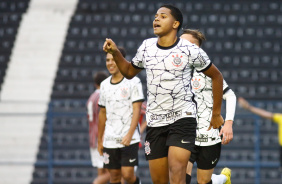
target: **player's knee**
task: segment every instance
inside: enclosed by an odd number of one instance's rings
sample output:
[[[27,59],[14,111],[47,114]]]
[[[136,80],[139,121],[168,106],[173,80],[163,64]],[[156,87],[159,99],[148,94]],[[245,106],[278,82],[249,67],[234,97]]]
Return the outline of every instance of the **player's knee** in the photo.
[[[122,176],[125,181],[129,183],[134,183],[136,179],[135,175],[130,173],[123,173],[123,175]]]

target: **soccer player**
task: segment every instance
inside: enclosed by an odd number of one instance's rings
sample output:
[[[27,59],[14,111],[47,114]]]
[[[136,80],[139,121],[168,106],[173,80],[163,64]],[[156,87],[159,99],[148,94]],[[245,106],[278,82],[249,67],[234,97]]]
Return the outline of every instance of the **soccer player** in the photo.
[[[89,126],[89,137],[90,147],[91,159],[93,167],[97,167],[98,175],[95,179],[94,178],[93,184],[102,184],[106,183],[110,180],[110,176],[108,171],[106,170],[108,169],[103,168],[103,157],[99,155],[99,153],[97,149],[98,126],[98,117],[100,108],[99,108],[98,104],[100,92],[100,85],[102,81],[108,77],[107,73],[100,71],[102,72],[97,72],[94,76],[94,85],[96,89],[91,95],[88,100],[87,103],[87,111]]]
[[[226,112],[225,123],[221,130],[213,128],[207,131],[210,123],[212,108],[211,104],[213,104],[212,93],[212,83],[211,79],[200,72],[194,72],[192,80],[192,86],[194,91],[196,95],[196,100],[198,105],[197,120],[198,123],[197,128],[197,135],[195,143],[196,144],[195,149],[191,154],[189,162],[187,166],[186,184],[190,184],[191,180],[191,176],[193,164],[196,160],[197,164],[197,182],[201,184],[211,183],[216,184],[231,184],[231,170],[228,168],[224,168],[221,175],[212,174],[219,160],[221,151],[221,144],[228,144],[233,138],[233,132],[232,127],[235,113],[236,105],[236,96],[232,90],[230,89],[225,81],[223,81],[223,97],[226,101]],[[184,29],[181,38],[187,40],[196,45],[200,47],[203,41],[205,41],[205,37],[199,30]],[[221,134],[223,137],[221,140]]]
[[[140,138],[140,132],[138,122],[140,115],[141,104],[144,100],[144,97],[142,89],[142,85],[140,79],[136,77],[130,80],[126,79],[121,73],[116,65],[115,60],[112,54],[107,53],[106,58],[106,66],[111,75],[101,83],[101,93],[99,101],[100,110],[99,115],[98,138],[98,150],[100,154],[104,156],[104,167],[108,169],[110,174],[110,183],[121,183],[121,177],[129,184],[139,184],[139,178],[135,176],[134,167],[138,165],[138,153]],[[119,50],[125,58],[125,50],[119,47]]]
[[[280,170],[282,173],[282,113],[276,113],[270,112],[260,108],[252,106],[248,101],[241,97],[239,97],[238,101],[240,106],[245,109],[263,118],[271,120],[276,123],[278,124],[278,136],[280,147]]]
[[[200,71],[212,78],[213,88],[213,96],[214,100],[211,124],[209,128],[219,128],[224,122],[222,116],[220,115],[223,90],[223,79],[221,74],[217,68],[212,64],[207,55],[202,49],[186,40],[180,39],[177,34],[181,27],[183,21],[183,17],[181,11],[173,5],[162,5],[156,12],[153,24],[154,34],[158,37],[144,40],[137,52],[131,63],[126,60],[119,51],[115,43],[110,39],[106,39],[103,48],[105,52],[112,54],[122,74],[127,78],[131,78],[137,75],[142,69],[146,69],[147,81],[147,107],[146,112],[147,128],[147,132],[145,140],[145,155],[147,160],[149,160],[149,167],[152,180],[154,184],[166,184],[170,181],[171,184],[184,184],[186,181],[186,168],[191,152],[194,148],[196,133],[196,113],[197,109],[191,84],[191,77],[194,70]]]

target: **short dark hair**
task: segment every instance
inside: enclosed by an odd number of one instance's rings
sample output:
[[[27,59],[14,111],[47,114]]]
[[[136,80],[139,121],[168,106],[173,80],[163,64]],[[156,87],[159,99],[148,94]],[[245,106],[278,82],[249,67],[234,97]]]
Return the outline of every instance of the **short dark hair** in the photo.
[[[179,21],[180,24],[177,31],[179,31],[181,29],[183,22],[183,16],[181,11],[176,7],[172,5],[168,4],[165,4],[160,7],[160,8],[164,7],[170,9],[171,13],[171,15],[176,19],[174,20]]]
[[[126,50],[122,47],[118,46],[119,51],[120,51],[124,58],[126,57]]]
[[[194,38],[198,40],[199,44],[199,46],[201,46],[203,41],[207,40],[206,39],[205,36],[201,31],[192,29],[183,29],[183,31],[181,35],[185,34],[189,34],[193,36]]]
[[[101,82],[106,79],[109,75],[105,72],[104,71],[100,71],[94,74],[94,83],[99,86],[100,86]]]
[[[126,51],[124,47],[118,46],[119,51],[120,51],[124,58],[126,57]],[[106,55],[109,53],[105,52]]]

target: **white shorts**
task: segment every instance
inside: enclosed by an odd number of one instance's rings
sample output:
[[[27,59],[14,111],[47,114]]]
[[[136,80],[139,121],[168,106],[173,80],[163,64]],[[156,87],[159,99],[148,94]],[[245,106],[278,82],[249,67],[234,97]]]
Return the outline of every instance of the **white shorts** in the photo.
[[[103,162],[104,159],[103,156],[100,156],[98,151],[97,148],[90,148],[91,159],[93,167],[102,168],[103,168],[104,163]]]

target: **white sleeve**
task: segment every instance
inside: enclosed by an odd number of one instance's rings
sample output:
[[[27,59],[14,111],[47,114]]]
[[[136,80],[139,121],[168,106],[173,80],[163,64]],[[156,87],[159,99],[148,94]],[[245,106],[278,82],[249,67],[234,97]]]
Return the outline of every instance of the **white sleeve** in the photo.
[[[234,119],[236,107],[236,96],[234,92],[230,89],[224,93],[223,98],[225,101],[226,99],[226,114],[225,121],[227,120],[231,120],[233,121]]]
[[[146,41],[147,40],[143,41],[142,45],[139,47],[135,56],[132,60],[131,63],[135,68],[138,68],[143,69],[144,67],[144,54],[146,46]]]
[[[137,77],[133,77],[135,78],[131,79],[132,89],[131,98],[132,102],[143,101],[144,101],[144,95],[143,93],[141,80]]]

